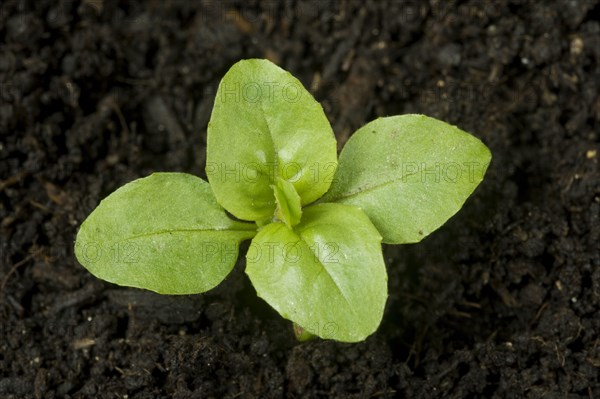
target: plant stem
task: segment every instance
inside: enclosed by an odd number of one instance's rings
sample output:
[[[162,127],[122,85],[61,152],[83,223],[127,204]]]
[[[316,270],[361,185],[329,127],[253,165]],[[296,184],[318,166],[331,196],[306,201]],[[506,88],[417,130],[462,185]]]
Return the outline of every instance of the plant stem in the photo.
[[[311,340],[317,338],[317,336],[312,334],[302,327],[295,323],[293,323],[293,328],[294,334],[295,336],[298,341],[303,342]]]

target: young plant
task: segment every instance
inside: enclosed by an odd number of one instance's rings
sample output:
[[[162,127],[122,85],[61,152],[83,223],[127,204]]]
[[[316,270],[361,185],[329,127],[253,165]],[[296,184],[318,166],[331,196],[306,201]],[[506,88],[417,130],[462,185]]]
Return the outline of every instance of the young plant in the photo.
[[[209,182],[185,173],[155,173],[127,184],[105,198],[80,226],[75,245],[76,258],[95,276],[117,284],[148,289],[163,294],[191,294],[204,292],[218,285],[235,266],[241,241],[252,239],[246,258],[246,272],[258,295],[271,305],[281,316],[292,321],[299,339],[313,335],[345,342],[358,342],[375,332],[381,321],[387,296],[387,275],[380,243],[399,244],[419,242],[457,212],[483,178],[492,154],[478,139],[453,126],[423,115],[405,115],[380,118],[355,131],[337,158],[335,135],[321,107],[292,75],[266,60],[252,59],[238,62],[228,71],[220,83],[208,128],[206,172]]]

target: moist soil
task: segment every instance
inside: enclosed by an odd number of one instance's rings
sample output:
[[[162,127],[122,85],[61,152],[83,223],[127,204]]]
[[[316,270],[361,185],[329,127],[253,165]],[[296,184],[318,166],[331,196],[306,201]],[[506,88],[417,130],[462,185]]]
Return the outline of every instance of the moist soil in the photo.
[[[0,6],[0,397],[5,398],[518,398],[598,398],[600,357],[600,166],[600,4],[596,1],[373,1],[187,1],[6,0]],[[219,287],[203,295],[172,297],[112,285],[94,278],[73,257],[73,241],[79,225],[102,199],[123,184],[156,171],[182,171],[205,177],[206,128],[219,79],[238,59],[268,58],[296,75],[321,103],[341,144],[361,125],[379,116],[419,112],[453,123],[478,137],[491,148],[494,158],[484,181],[456,217],[417,245],[383,246],[389,277],[389,297],[380,329],[363,343],[346,344],[320,340],[298,343],[291,326],[257,296],[244,272],[243,259]]]

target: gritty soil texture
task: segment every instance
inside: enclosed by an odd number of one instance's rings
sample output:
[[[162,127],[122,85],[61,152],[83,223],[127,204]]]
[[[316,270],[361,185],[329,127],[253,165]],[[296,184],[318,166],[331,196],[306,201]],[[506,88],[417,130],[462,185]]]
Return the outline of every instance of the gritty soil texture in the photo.
[[[600,4],[596,1],[326,1],[190,1],[3,0],[0,9],[0,398],[27,398],[596,398],[600,397],[600,175]],[[204,177],[206,129],[219,79],[237,60],[254,57],[269,58],[297,76],[322,104],[341,144],[359,127],[378,116],[420,112],[453,123],[481,138],[494,155],[485,180],[454,218],[418,245],[383,246],[389,275],[389,297],[381,327],[363,343],[347,344],[318,340],[298,344],[290,325],[257,296],[244,272],[243,258],[221,286],[203,295],[172,297],[112,285],[96,279],[73,258],[73,241],[79,225],[103,198],[125,183],[156,171],[182,171]]]

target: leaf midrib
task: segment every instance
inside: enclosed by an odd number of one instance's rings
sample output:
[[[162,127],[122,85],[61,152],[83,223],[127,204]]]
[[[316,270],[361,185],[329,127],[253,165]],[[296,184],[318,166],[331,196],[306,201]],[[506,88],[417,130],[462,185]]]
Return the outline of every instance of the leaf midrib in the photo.
[[[326,202],[334,202],[350,198],[366,192],[373,191],[386,187],[411,176],[417,174],[417,172],[414,172],[403,175],[387,180],[380,184],[375,184],[371,186],[368,185],[364,188],[359,188],[354,190],[347,193],[342,193],[339,195],[328,198]]]
[[[170,230],[166,229],[167,230],[162,230],[130,236],[120,240],[112,241],[114,243],[123,243],[121,242],[136,240],[142,238],[148,238],[154,236],[169,234],[192,233],[192,234],[207,233],[232,233],[236,234],[236,239],[238,234],[245,233],[249,233],[246,235],[250,235],[250,233],[255,233],[255,230],[245,229],[180,229],[174,229]]]
[[[272,133],[273,130],[270,125],[265,111],[263,102],[261,97],[261,101],[259,101],[259,104],[261,112],[261,116],[263,117],[265,124],[267,128],[267,136],[269,137],[272,149],[273,149],[273,155],[274,159],[271,161],[274,165],[274,171],[272,181],[270,178],[270,183],[274,185],[279,175],[279,169],[278,171],[279,162],[278,151],[279,151],[275,145],[274,139]]]
[[[346,296],[344,292],[338,284],[336,280],[332,277],[327,268],[321,261],[321,260],[313,250],[306,240],[302,237],[302,233],[294,231],[294,235],[308,248],[313,255],[318,261],[318,265],[324,270],[326,274],[332,282],[344,300],[347,304],[352,313],[356,316],[358,316],[356,312],[355,308]]]

